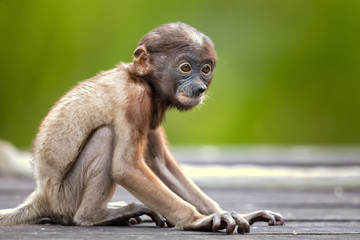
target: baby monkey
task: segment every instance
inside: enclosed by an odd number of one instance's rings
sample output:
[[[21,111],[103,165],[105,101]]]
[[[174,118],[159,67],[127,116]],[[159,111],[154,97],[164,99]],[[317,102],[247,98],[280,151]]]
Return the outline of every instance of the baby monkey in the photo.
[[[0,225],[11,225],[33,223],[42,218],[49,218],[58,224],[87,226],[118,224],[136,221],[143,214],[150,216],[158,226],[165,226],[159,214],[165,217],[169,226],[175,225],[185,230],[217,231],[225,229],[227,233],[233,233],[236,228],[238,233],[247,233],[250,229],[250,225],[256,221],[266,221],[271,225],[283,225],[284,221],[281,215],[270,211],[259,211],[243,215],[225,211],[204,193],[186,176],[169,150],[164,130],[161,123],[167,110],[173,108],[188,110],[201,103],[212,79],[216,62],[216,54],[212,41],[206,36],[192,27],[182,23],[169,23],[156,28],[145,35],[140,41],[135,51],[132,63],[122,63],[115,68],[101,73],[90,79],[81,82],[64,95],[52,108],[40,125],[37,135],[33,143],[33,163],[37,189],[19,207],[0,211]],[[146,205],[134,204],[116,208],[106,206],[113,194],[117,183]]]

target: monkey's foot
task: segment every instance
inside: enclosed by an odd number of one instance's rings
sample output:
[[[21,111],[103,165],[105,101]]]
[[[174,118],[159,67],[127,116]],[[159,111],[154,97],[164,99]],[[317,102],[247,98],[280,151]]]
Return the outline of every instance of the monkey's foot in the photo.
[[[142,222],[140,216],[145,215],[149,216],[156,225],[164,228],[165,224],[161,216],[160,216],[155,212],[149,208],[141,204],[131,203],[124,207],[113,209],[115,208],[107,209],[108,212],[107,217],[95,223],[94,225],[129,225],[138,224]]]
[[[234,232],[236,226],[237,228],[237,232],[241,234],[247,233],[250,232],[250,225],[247,220],[238,214],[234,212],[229,213],[219,214],[216,213],[198,220],[193,224],[190,226],[185,227],[184,230],[201,231],[211,231],[216,232],[216,231],[225,229],[227,234],[230,234]]]
[[[127,206],[125,205],[129,205],[125,202],[123,201],[119,201],[117,202],[110,202],[107,204],[107,208],[110,209],[117,209]],[[121,224],[121,223],[117,223],[117,225],[122,224],[120,225],[134,225],[142,223],[144,221],[139,217],[135,217],[137,218],[130,218],[130,219],[126,221]]]
[[[284,219],[281,214],[277,213],[267,210],[259,210],[261,211],[256,211],[251,213],[242,215],[242,217],[248,221],[251,226],[254,222],[260,221],[269,222],[267,223],[271,226],[278,226],[285,225],[285,223]]]

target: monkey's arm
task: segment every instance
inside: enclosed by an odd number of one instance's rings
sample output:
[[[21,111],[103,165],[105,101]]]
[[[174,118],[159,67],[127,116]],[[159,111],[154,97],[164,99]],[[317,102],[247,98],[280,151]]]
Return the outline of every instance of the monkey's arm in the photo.
[[[121,138],[117,138],[115,142],[111,174],[115,182],[121,185],[125,188],[137,198],[150,208],[163,216],[172,224],[174,224],[185,230],[198,230],[215,231],[225,229],[227,233],[232,233],[237,225],[239,233],[244,233],[249,231],[249,224],[245,219],[239,216],[233,216],[229,213],[219,214],[213,214],[209,216],[205,216],[197,211],[194,206],[184,200],[169,189],[146,164],[142,157],[143,145],[145,141],[144,136],[132,128],[122,128],[122,134],[116,134],[116,136],[121,136]]]
[[[215,213],[224,213],[225,211],[221,209],[217,203],[209,197],[188,178],[184,173],[182,169],[167,147],[165,133],[161,125],[157,130],[148,135],[148,148],[150,151],[148,158],[150,159],[148,163],[154,171],[159,177],[169,188],[186,201],[194,205],[199,212],[203,214],[208,215]],[[284,225],[284,219],[280,214],[269,211],[258,211],[248,214],[240,215],[248,221],[250,225],[258,221],[264,221],[269,223],[269,225]]]
[[[148,164],[162,181],[173,191],[184,200],[192,204],[201,214],[210,215],[214,213],[225,213],[225,211],[221,209],[217,203],[210,198],[194,184],[192,180],[185,175],[182,169],[176,160],[171,154],[167,146],[165,133],[161,125],[159,128],[148,135],[148,143],[147,162]]]

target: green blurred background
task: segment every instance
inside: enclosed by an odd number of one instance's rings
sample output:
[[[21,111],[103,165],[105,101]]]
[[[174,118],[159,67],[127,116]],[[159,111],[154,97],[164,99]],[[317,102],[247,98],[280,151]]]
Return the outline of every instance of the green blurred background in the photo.
[[[94,76],[97,72],[114,67],[119,61],[131,61],[133,52],[140,38],[151,29],[164,23],[182,21],[195,27],[213,39],[219,58],[214,80],[205,104],[190,112],[180,113],[173,110],[168,113],[165,124],[170,143],[178,144],[360,144],[360,1],[354,0],[266,0],[176,1],[100,0],[96,1],[44,0],[0,0],[0,138],[10,141],[21,147],[29,147],[40,122],[56,100],[79,81]]]

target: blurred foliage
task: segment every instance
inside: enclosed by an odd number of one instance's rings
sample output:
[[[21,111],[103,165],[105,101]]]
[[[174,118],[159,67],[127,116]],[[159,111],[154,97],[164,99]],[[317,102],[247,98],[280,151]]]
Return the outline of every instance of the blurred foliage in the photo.
[[[219,58],[214,80],[205,104],[190,112],[182,113],[173,110],[168,113],[165,125],[171,143],[263,143],[286,144],[356,144],[360,142],[360,1],[350,0],[240,0],[174,1],[104,0],[88,1],[52,0],[0,0],[0,138],[12,141],[19,146],[29,146],[42,119],[56,100],[79,81],[93,76],[101,70],[112,68],[120,61],[131,61],[133,52],[140,38],[152,28],[167,22],[181,21],[190,24],[211,37],[215,43]]]

